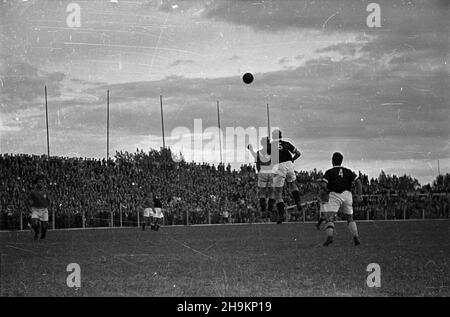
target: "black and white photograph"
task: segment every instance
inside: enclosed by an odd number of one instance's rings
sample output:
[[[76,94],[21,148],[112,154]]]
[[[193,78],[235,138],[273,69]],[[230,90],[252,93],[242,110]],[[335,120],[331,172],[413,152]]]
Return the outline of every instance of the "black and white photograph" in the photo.
[[[177,313],[278,312],[281,298],[296,309],[299,298],[370,297],[450,297],[450,0],[0,0],[0,297],[113,297],[170,299],[163,311]]]

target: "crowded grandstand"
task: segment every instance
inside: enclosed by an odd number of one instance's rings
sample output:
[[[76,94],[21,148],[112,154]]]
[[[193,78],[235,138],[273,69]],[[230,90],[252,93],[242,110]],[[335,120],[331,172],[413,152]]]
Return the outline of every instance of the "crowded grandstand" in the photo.
[[[164,225],[184,225],[230,223],[253,223],[274,221],[272,215],[259,212],[257,194],[257,177],[254,165],[242,165],[239,170],[232,169],[230,165],[187,162],[167,149],[146,151],[138,150],[134,153],[117,152],[113,160],[69,157],[53,157],[19,154],[0,154],[0,186],[1,230],[27,229],[29,215],[28,196],[35,175],[44,174],[50,198],[49,215],[50,228],[68,228],[138,226],[141,216],[141,204],[147,192],[152,192],[162,200],[165,216]],[[382,171],[377,179],[360,173],[359,178],[363,185],[363,200],[354,203],[355,220],[424,219],[449,218],[450,174],[439,175],[432,184],[422,185],[415,179],[409,176],[387,175]],[[297,171],[297,183],[303,201],[313,201],[320,191],[317,182],[323,175],[321,171]],[[301,212],[288,210],[287,221],[317,221],[318,204],[310,203]],[[294,203],[286,193],[288,207]]]

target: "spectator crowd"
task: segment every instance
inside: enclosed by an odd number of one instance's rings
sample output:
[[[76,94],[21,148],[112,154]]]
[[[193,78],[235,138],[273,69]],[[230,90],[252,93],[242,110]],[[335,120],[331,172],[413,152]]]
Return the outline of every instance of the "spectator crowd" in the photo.
[[[199,164],[175,159],[169,148],[147,152],[139,151],[135,153],[117,152],[114,160],[65,157],[51,157],[31,155],[0,155],[0,206],[1,214],[0,229],[17,229],[26,225],[29,208],[28,197],[34,177],[38,174],[45,174],[50,201],[49,211],[51,224],[58,228],[90,226],[109,226],[112,218],[114,226],[118,225],[120,216],[124,226],[133,226],[137,224],[146,193],[151,192],[163,201],[166,225],[217,223],[224,222],[262,222],[270,220],[258,211],[257,176],[253,165],[244,165],[238,170],[232,170],[230,165]],[[363,219],[449,218],[450,174],[440,175],[431,185],[421,186],[417,180],[405,175],[401,177],[386,175],[383,171],[377,179],[369,179],[367,175],[359,174],[363,184],[364,200],[355,206],[355,218]],[[318,193],[318,182],[322,175],[321,171],[298,171],[297,181],[304,201],[313,199]],[[305,215],[293,211],[290,215],[290,220],[316,220],[318,204],[310,204],[304,208]],[[288,197],[287,205],[294,204]],[[289,197],[287,190],[283,196]]]

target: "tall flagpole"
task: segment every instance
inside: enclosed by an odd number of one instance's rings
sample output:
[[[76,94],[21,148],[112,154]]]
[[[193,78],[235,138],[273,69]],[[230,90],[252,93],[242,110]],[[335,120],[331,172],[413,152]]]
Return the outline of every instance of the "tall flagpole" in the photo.
[[[267,134],[268,132],[268,138],[270,141],[270,120],[269,109],[269,105],[267,102],[267,115],[268,129]]]
[[[48,116],[48,112],[47,95],[47,88],[45,85],[45,101],[46,119],[46,124],[47,142],[47,155],[48,159],[50,159],[50,155],[49,140],[49,129]]]
[[[220,116],[219,106],[219,102],[217,99],[217,111],[218,123],[219,137],[220,155],[220,163],[223,163],[222,154],[222,142],[221,133]]]
[[[107,157],[107,163],[109,159],[109,90],[107,90],[107,154],[106,159]]]
[[[440,170],[440,164],[438,159],[438,176],[440,176],[441,175]]]
[[[161,116],[161,122],[162,132],[163,148],[165,148],[165,142],[164,127],[163,110],[162,95],[160,95],[160,100]]]

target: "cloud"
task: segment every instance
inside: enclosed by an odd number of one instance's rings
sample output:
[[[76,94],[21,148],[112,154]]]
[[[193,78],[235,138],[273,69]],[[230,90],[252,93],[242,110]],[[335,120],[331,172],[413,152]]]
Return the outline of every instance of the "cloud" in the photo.
[[[364,45],[363,43],[353,42],[351,43],[341,43],[334,45],[329,46],[325,48],[319,49],[314,52],[318,53],[337,52],[342,55],[350,56],[354,56],[358,50],[362,48]]]
[[[227,60],[232,61],[238,61],[242,59],[238,56],[236,55],[235,55],[232,56]]]
[[[279,58],[278,62],[280,65],[284,65],[288,63],[289,63],[290,59],[285,57],[280,59]]]
[[[60,96],[61,90],[61,83],[65,77],[64,73],[60,72],[51,72],[39,71],[37,67],[25,62],[17,60],[9,56],[3,56],[0,56],[0,64],[3,64],[0,75],[1,80],[0,91],[0,102],[2,105],[1,111],[9,112],[28,107],[30,103],[36,101],[37,98],[43,98],[44,94],[44,85],[51,89],[52,97],[56,97]]]
[[[186,65],[192,65],[196,63],[192,60],[188,60],[178,59],[174,61],[170,66],[171,67],[181,66]]]
[[[261,31],[275,32],[295,28],[334,31],[371,31],[366,24],[366,18],[371,13],[366,11],[368,4],[374,1],[343,1],[327,0],[309,1],[286,0],[282,1],[218,1],[203,14],[206,18],[235,24],[248,26]],[[442,0],[426,1],[422,0],[399,3],[386,0],[376,1],[380,5],[382,26],[388,29],[396,29],[411,30],[410,26],[414,25],[414,29],[439,29],[436,24],[443,26],[446,20],[445,13],[448,9],[448,4]]]

